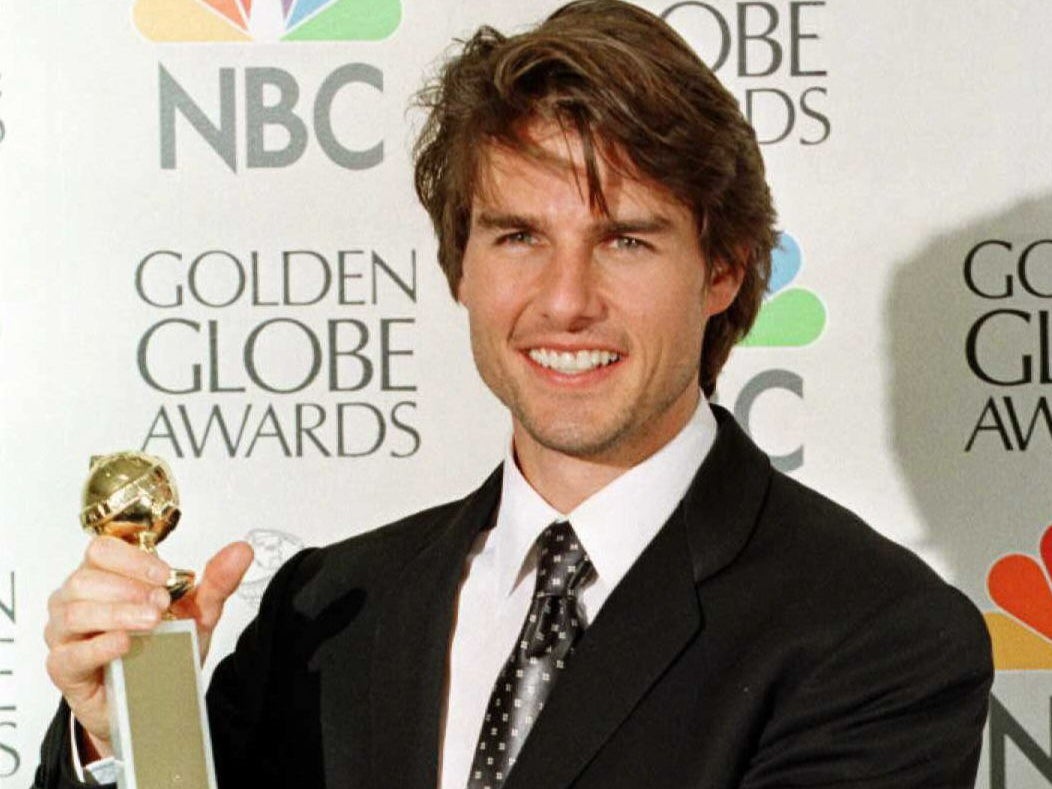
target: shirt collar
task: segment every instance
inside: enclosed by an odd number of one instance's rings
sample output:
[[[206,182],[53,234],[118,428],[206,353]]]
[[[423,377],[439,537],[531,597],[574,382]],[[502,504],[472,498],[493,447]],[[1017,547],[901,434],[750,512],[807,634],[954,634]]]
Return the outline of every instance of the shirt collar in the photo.
[[[498,589],[509,595],[533,567],[527,562],[537,537],[553,520],[569,520],[594,565],[598,580],[609,589],[615,587],[674,511],[715,440],[717,425],[709,405],[703,396],[692,417],[676,436],[656,453],[624,473],[581,503],[570,513],[562,514],[544,500],[527,481],[517,466],[510,440],[504,464],[502,496],[495,527],[491,534],[494,556],[500,577]]]

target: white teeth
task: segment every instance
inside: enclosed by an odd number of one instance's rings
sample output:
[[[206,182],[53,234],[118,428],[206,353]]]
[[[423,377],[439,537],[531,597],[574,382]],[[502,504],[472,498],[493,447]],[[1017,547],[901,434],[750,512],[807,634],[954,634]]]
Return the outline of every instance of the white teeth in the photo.
[[[529,355],[532,360],[543,367],[565,374],[578,374],[608,365],[620,359],[620,354],[603,350],[580,350],[576,352],[558,351],[540,348],[530,350]]]

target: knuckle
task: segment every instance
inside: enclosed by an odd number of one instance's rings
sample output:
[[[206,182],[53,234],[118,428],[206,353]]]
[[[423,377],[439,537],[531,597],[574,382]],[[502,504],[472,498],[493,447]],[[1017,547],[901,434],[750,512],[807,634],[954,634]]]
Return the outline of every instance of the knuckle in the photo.
[[[104,538],[96,537],[89,542],[85,552],[85,558],[88,564],[97,564],[105,558],[107,547]]]
[[[59,629],[67,633],[71,631],[72,627],[76,620],[76,604],[68,603],[57,609],[54,619]]]
[[[83,572],[78,571],[72,574],[67,580],[65,586],[65,590],[67,595],[73,598],[78,598],[84,596],[86,589],[86,583]]]
[[[91,613],[91,605],[78,601],[70,601],[61,607],[56,618],[60,628],[67,633],[77,633],[85,629]]]
[[[48,675],[53,684],[61,689],[66,675],[66,661],[68,658],[68,650],[62,647],[54,647],[48,654],[45,663],[45,667]]]

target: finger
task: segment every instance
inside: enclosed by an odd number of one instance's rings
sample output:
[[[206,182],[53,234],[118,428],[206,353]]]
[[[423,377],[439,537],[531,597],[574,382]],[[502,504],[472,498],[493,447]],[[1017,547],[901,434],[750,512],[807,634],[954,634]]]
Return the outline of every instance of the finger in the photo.
[[[221,614],[225,602],[237,588],[252,562],[253,554],[251,546],[245,542],[235,542],[223,548],[207,563],[199,585],[191,596],[180,601],[173,608],[177,613],[181,611],[192,616],[204,630],[209,631],[214,628]]]
[[[129,603],[100,603],[92,601],[72,601],[57,606],[52,613],[45,628],[45,640],[52,649],[65,643],[104,632],[125,630],[142,631],[151,629],[161,621],[163,607],[150,603],[141,604]]]
[[[127,634],[120,632],[99,634],[92,639],[70,643],[54,650],[48,655],[47,668],[49,675],[68,703],[75,716],[89,736],[106,740],[109,728],[102,667],[127,653],[130,647],[130,640]]]
[[[171,568],[156,556],[113,537],[97,537],[90,542],[85,554],[85,560],[82,567],[105,570],[150,584],[163,584],[167,581]]]
[[[100,634],[91,638],[65,643],[57,646],[49,652],[46,663],[47,672],[54,683],[70,702],[79,702],[97,692],[101,680],[99,673],[106,664],[126,654],[131,645],[128,633],[117,631]]]
[[[161,586],[148,584],[141,581],[111,572],[87,567],[82,567],[72,574],[52,598],[52,606],[79,600],[103,602],[151,603],[162,606],[167,605],[167,594]]]

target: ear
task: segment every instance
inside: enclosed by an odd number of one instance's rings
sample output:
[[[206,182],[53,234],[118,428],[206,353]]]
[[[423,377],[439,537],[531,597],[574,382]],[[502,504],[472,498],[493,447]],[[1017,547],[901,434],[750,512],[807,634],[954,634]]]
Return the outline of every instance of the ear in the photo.
[[[713,261],[712,270],[705,290],[703,307],[706,318],[724,312],[734,301],[740,289],[745,273],[744,265],[736,265],[723,261]]]

